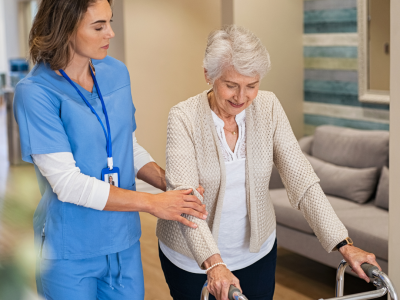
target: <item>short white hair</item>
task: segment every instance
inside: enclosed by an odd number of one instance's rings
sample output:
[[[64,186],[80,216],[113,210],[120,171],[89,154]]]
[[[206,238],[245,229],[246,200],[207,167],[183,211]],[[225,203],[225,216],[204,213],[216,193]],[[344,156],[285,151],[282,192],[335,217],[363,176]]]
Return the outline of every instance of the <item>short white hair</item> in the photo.
[[[213,82],[220,77],[226,68],[233,67],[239,73],[246,76],[253,77],[259,75],[261,79],[270,69],[271,64],[269,54],[265,47],[257,36],[246,28],[234,25],[230,25],[220,30],[212,31],[208,37],[207,45],[203,62],[203,66],[207,73],[208,78]]]

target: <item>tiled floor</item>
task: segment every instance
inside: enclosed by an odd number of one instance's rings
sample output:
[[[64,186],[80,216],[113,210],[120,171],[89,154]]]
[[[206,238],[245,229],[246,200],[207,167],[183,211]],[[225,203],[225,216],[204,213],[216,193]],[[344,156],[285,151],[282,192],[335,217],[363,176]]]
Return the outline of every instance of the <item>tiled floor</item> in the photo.
[[[6,146],[5,113],[4,107],[0,107],[0,227],[0,300],[34,299],[32,292],[25,294],[24,298],[17,296],[22,291],[27,289],[22,286],[27,286],[30,291],[35,290],[34,271],[35,258],[33,254],[32,219],[34,210],[40,199],[40,194],[37,186],[34,169],[29,165],[8,167]],[[335,270],[281,248],[278,248],[278,260],[276,276],[276,290],[274,300],[304,300],[334,297]],[[155,234],[156,218],[148,214],[141,214],[142,230],[141,246],[146,288],[146,300],[171,299],[159,264],[157,241]],[[365,291],[371,287],[355,277],[346,276],[345,293],[351,293]],[[138,190],[154,193],[158,192],[142,182],[138,182]]]

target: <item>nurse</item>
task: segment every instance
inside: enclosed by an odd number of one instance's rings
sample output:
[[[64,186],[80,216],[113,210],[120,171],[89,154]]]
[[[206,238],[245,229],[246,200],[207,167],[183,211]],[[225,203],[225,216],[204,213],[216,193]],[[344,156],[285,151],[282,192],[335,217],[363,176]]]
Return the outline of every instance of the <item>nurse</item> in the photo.
[[[195,229],[195,224],[182,217],[183,213],[205,219],[207,214],[204,207],[196,197],[191,195],[192,190],[167,192],[156,195],[136,192],[135,176],[164,191],[166,187],[164,170],[159,167],[145,150],[138,145],[134,133],[136,129],[129,74],[124,64],[106,55],[110,40],[114,35],[110,24],[112,20],[111,0],[42,0],[29,37],[30,56],[35,66],[27,77],[16,86],[14,105],[14,114],[19,125],[23,160],[34,164],[42,197],[34,216],[34,231],[37,254],[37,285],[39,294],[46,299],[144,299],[144,289],[139,240],[141,233],[139,211],[150,213],[160,218],[178,221]]]

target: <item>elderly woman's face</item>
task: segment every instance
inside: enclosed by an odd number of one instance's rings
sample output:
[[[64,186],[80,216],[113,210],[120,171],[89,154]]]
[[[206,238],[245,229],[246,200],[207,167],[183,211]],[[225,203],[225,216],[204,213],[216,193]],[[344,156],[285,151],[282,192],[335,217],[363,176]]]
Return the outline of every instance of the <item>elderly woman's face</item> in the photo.
[[[221,110],[230,115],[237,115],[249,106],[256,97],[258,95],[260,76],[252,77],[244,76],[239,73],[233,68],[228,68],[219,79],[215,80],[213,88],[217,107]]]

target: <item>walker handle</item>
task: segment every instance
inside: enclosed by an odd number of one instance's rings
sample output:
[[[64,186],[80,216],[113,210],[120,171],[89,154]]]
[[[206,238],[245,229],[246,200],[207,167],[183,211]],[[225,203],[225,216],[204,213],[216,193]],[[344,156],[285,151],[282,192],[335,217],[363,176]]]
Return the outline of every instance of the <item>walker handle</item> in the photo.
[[[231,285],[229,289],[228,295],[228,299],[231,300],[235,300],[233,295],[235,292],[239,292],[240,294],[240,290],[236,287],[233,285]]]
[[[228,295],[228,299],[231,300],[247,300],[247,299],[241,292],[238,288],[233,285],[231,285],[229,289]]]
[[[373,271],[379,271],[379,268],[376,266],[371,264],[365,263],[361,264],[361,266],[362,269],[366,274],[369,278],[375,278],[374,274],[373,276]]]

